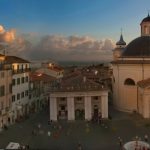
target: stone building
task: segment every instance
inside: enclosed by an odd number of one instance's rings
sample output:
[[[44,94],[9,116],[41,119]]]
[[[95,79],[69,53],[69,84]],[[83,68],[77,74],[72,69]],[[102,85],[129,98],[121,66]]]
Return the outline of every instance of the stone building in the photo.
[[[113,100],[114,106],[118,109],[122,111],[129,112],[138,112],[145,118],[150,118],[150,99],[149,92],[146,92],[148,90],[148,86],[142,86],[144,85],[150,76],[150,17],[148,13],[148,16],[141,21],[141,36],[137,38],[132,41],[126,46],[126,44],[123,39],[123,37],[121,34],[120,40],[116,43],[116,47],[113,52],[114,57],[114,61],[112,62],[113,70]],[[147,87],[146,91],[142,92],[144,91],[146,87]]]
[[[11,103],[12,91],[11,87],[12,83],[12,73],[11,66],[5,62],[5,56],[0,54],[0,129],[1,129],[5,126],[3,125],[7,125],[11,123],[11,111],[10,113]]]
[[[56,121],[60,119],[73,120],[80,119],[91,120],[93,116],[98,116],[99,112],[100,113],[102,114],[102,118],[108,118],[108,90],[103,86],[99,84],[87,79],[85,76],[75,74],[77,75],[70,77],[66,79],[62,79],[62,80],[57,86],[52,89],[49,96],[50,98],[49,109],[50,107],[50,120]]]

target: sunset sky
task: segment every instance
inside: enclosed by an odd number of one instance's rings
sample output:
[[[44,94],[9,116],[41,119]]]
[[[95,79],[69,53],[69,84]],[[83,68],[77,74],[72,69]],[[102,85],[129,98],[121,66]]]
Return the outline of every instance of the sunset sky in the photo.
[[[147,16],[148,12],[150,9],[150,0],[0,0],[0,25],[4,28],[4,32],[1,32],[0,41],[5,34],[6,38],[6,31],[8,36],[9,32],[15,36],[15,40],[8,45],[10,53],[15,53],[19,55],[26,55],[26,57],[38,59],[47,57],[58,60],[66,60],[67,58],[71,60],[76,60],[76,59],[88,61],[89,60],[95,60],[104,59],[110,56],[111,52],[110,51],[113,47],[115,42],[119,39],[120,33],[120,29],[123,28],[124,39],[127,43],[136,37],[140,36],[140,23],[143,18]],[[34,55],[36,51],[41,55]],[[58,53],[60,54],[60,58],[58,58]]]

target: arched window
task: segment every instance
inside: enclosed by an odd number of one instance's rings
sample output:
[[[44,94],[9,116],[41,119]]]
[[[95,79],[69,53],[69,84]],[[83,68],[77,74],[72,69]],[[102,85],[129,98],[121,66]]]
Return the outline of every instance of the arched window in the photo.
[[[124,81],[124,85],[135,85],[135,81],[133,79],[129,78],[128,78]]]

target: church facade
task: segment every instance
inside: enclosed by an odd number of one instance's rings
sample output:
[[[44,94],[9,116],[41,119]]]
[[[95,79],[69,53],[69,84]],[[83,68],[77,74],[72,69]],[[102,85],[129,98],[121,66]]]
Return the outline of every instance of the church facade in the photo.
[[[114,60],[112,61],[113,71],[113,102],[115,107],[119,110],[126,112],[131,112],[135,111],[139,113],[145,118],[150,118],[150,82],[148,82],[150,77],[150,17],[148,13],[148,16],[142,20],[141,24],[141,36],[137,38],[132,41],[127,45],[123,39],[123,37],[121,33],[120,40],[116,43],[116,47],[113,51]]]

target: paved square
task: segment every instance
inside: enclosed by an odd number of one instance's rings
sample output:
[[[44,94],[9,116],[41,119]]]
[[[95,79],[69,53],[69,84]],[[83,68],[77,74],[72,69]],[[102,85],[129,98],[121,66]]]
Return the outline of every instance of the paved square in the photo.
[[[5,148],[10,141],[20,143],[25,145],[29,144],[30,148],[37,149],[63,150],[77,150],[78,143],[81,143],[83,147],[83,150],[115,150],[119,149],[118,137],[121,137],[123,140],[123,142],[127,142],[133,139],[136,135],[144,139],[144,135],[147,134],[150,138],[150,121],[142,118],[136,114],[128,114],[119,112],[111,109],[110,113],[112,117],[112,120],[104,121],[104,124],[100,125],[96,124],[88,123],[84,121],[77,121],[73,122],[61,121],[57,123],[53,123],[53,125],[48,125],[48,113],[44,111],[31,115],[29,119],[24,121],[20,123],[9,126],[8,130],[0,132],[0,148]],[[41,127],[39,129],[38,126],[40,123]],[[33,133],[34,130],[34,135]]]

